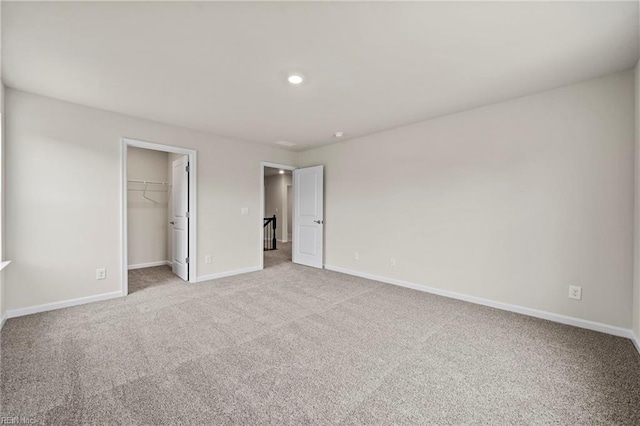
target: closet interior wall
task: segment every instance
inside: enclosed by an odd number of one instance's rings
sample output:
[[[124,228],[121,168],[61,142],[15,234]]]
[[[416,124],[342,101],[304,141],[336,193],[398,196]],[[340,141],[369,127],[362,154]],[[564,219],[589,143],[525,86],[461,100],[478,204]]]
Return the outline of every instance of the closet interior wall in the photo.
[[[169,167],[169,154],[165,152],[129,147],[127,151],[128,193],[128,265],[130,269],[167,264],[171,258],[168,243],[169,239],[169,209],[171,189]]]

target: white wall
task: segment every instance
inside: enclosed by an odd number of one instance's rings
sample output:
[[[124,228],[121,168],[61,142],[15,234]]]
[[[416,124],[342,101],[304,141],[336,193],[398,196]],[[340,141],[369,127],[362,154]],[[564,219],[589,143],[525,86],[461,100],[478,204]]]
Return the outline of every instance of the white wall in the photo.
[[[121,138],[125,137],[198,150],[198,276],[259,266],[262,255],[260,248],[259,218],[262,213],[260,203],[261,161],[291,164],[295,159],[295,153],[258,144],[252,144],[156,123],[8,89],[5,94],[8,113],[6,123],[6,256],[15,262],[6,269],[6,303],[9,310],[121,291],[121,197]],[[95,281],[95,268],[107,267],[107,280]],[[204,264],[204,255],[213,255],[213,264]],[[240,214],[241,207],[249,207],[250,215]]]
[[[272,217],[275,213],[279,218],[281,211],[281,191],[280,176],[267,176],[264,178],[265,192],[265,204],[264,217]]]
[[[288,196],[287,187],[292,184],[292,174],[286,174],[282,176],[281,185],[282,183],[282,208],[281,221],[278,225],[279,231],[281,236],[281,240],[288,241],[289,232],[288,231],[292,219],[289,215],[288,200]]]
[[[634,198],[635,202],[634,221],[635,226],[634,241],[634,277],[633,300],[633,330],[637,339],[640,339],[640,60],[635,69],[635,183]]]
[[[631,326],[633,222],[634,123],[633,73],[629,71],[452,115],[310,151],[299,154],[299,166],[325,165],[326,264],[460,293],[627,328]],[[567,298],[569,284],[583,286],[583,301],[571,300]],[[390,257],[397,258],[397,267],[390,267]],[[359,262],[353,260],[353,252],[359,252]]]
[[[5,260],[4,241],[4,191],[5,193],[4,186],[4,130],[4,86],[0,79],[0,262]],[[0,324],[1,324],[6,312],[6,304],[4,276],[5,273],[3,269],[0,273]],[[0,3],[0,11],[1,9],[1,1]]]
[[[293,212],[293,188],[292,183],[287,184],[287,218],[288,218],[287,222],[287,226],[288,240],[292,240],[292,234]]]
[[[272,217],[275,213],[277,218],[276,239],[283,241],[287,241],[288,218],[287,199],[287,185],[291,185],[293,177],[289,174],[279,174],[273,176],[265,177],[265,208],[264,217]]]
[[[5,88],[1,79],[1,71],[0,73],[0,155],[0,261],[6,260],[4,245],[5,236],[4,231],[4,155],[4,110]],[[5,272],[0,270],[0,324],[6,312],[5,280],[4,277]],[[0,1],[0,21],[1,23],[2,7],[2,1]],[[1,33],[0,31],[0,47],[1,45]],[[0,62],[1,60],[2,55],[0,55]],[[2,68],[0,63],[0,70]]]
[[[154,185],[146,185],[147,189],[154,192],[143,192],[145,184],[131,183],[128,187],[128,266],[132,266],[167,261],[169,255],[167,250],[168,236],[168,216],[169,186]],[[133,180],[163,182],[168,182],[168,153],[164,152],[130,147],[127,151],[127,159],[128,179]],[[155,201],[151,201],[144,197],[144,194]]]

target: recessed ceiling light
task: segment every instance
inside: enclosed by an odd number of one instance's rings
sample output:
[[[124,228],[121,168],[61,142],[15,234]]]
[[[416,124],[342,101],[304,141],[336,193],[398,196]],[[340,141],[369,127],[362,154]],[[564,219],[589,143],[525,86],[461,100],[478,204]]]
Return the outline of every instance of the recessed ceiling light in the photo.
[[[344,133],[339,131],[340,132],[336,132],[332,135],[336,138],[338,138],[343,137]]]
[[[279,174],[283,174],[286,172],[283,170],[279,170]]]
[[[297,85],[301,84],[304,80],[304,78],[302,75],[298,74],[290,74],[288,78],[289,83],[294,84],[292,85]]]
[[[285,141],[275,141],[274,143],[278,145],[289,147],[292,147],[296,145],[296,143]]]

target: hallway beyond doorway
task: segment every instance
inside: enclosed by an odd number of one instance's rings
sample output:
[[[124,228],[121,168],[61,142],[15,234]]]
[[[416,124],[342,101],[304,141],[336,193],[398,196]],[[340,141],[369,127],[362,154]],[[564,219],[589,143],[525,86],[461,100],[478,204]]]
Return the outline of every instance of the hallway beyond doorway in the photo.
[[[290,241],[285,243],[278,242],[276,250],[270,250],[264,252],[264,268],[270,268],[279,265],[283,263],[287,263],[292,262],[292,244]]]

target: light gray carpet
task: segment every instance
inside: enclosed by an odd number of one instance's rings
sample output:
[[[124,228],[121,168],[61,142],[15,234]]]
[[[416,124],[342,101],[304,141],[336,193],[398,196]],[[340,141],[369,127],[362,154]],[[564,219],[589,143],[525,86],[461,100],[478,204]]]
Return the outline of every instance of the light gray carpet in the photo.
[[[280,265],[284,263],[288,263],[292,262],[292,242],[285,243],[277,242],[277,250],[265,251],[264,254],[264,268],[268,268]]]
[[[172,276],[167,266],[130,272],[132,293],[129,297],[8,320],[1,334],[1,415],[27,416],[41,423],[65,425],[82,424],[369,424],[640,424],[640,357],[628,340],[340,274],[298,266],[272,258],[264,271],[197,284],[186,284]],[[286,257],[284,251],[266,255]]]

